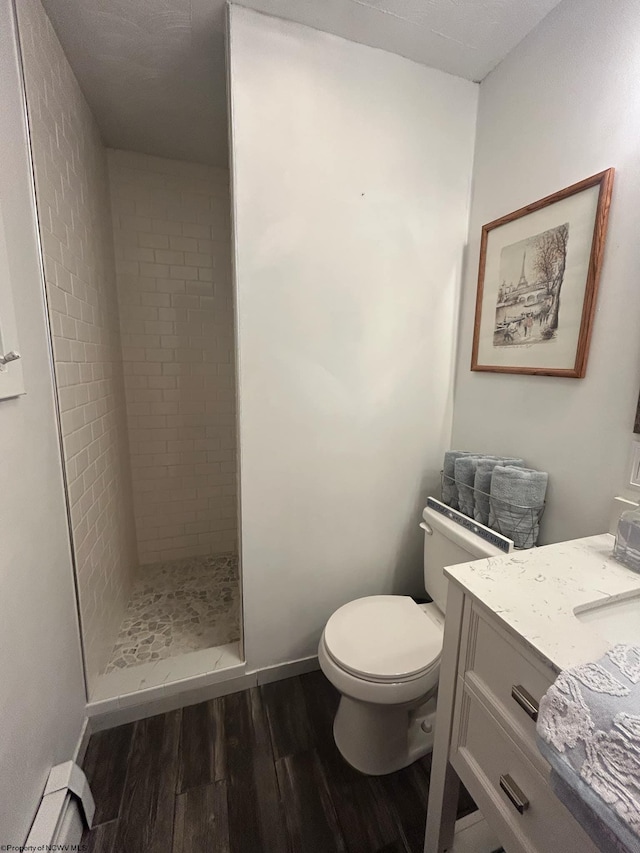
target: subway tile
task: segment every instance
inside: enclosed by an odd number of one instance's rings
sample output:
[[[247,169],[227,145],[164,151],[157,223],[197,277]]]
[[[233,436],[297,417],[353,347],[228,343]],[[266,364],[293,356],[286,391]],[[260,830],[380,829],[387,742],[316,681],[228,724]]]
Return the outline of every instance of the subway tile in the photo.
[[[155,249],[168,249],[170,245],[170,237],[166,235],[155,233],[141,233],[137,235],[138,246]],[[131,235],[135,240],[136,232],[131,232]]]
[[[170,304],[170,298],[169,294],[160,292],[156,293],[141,293],[141,302],[142,306],[156,306],[160,309],[166,309]],[[157,316],[161,319],[165,319],[158,312]],[[146,319],[156,319],[150,317]]]
[[[123,346],[135,360],[125,362],[133,383],[126,386],[129,411],[129,442],[135,486],[135,507],[139,554],[170,559],[172,554],[204,552],[229,533],[213,530],[212,519],[219,521],[230,508],[220,501],[235,503],[235,495],[223,495],[227,482],[212,483],[222,463],[233,462],[232,436],[226,436],[213,405],[219,400],[223,419],[234,387],[229,352],[233,347],[233,323],[230,282],[223,279],[229,266],[228,214],[228,177],[225,171],[121,152],[110,152],[113,208],[117,219],[114,237],[122,259],[139,265],[138,269],[124,267],[118,277]],[[199,525],[188,532],[203,535],[207,542],[179,539],[186,523]],[[141,230],[132,228],[136,219],[150,220]],[[228,369],[220,369],[217,359],[220,352]],[[146,345],[157,342],[146,336],[160,336],[159,346]],[[227,515],[225,525],[233,525],[233,515]],[[169,267],[161,275],[156,265]],[[157,535],[163,530],[165,535],[160,545]],[[153,266],[150,254],[139,250],[153,250]],[[223,220],[223,226],[216,232],[217,222]]]
[[[149,348],[144,350],[144,360],[148,362],[170,362],[174,361],[174,351],[160,348]]]
[[[198,271],[197,267],[184,265],[174,265],[169,267],[169,276],[173,279],[187,280],[198,279]]]
[[[150,232],[156,229],[152,229],[152,223],[150,217],[130,216],[120,216],[120,226],[122,230],[138,232]]]
[[[156,250],[154,254],[156,263],[174,265],[180,265],[185,263],[185,257],[184,252],[172,250]]]
[[[184,262],[186,266],[205,267],[213,267],[213,259],[211,253],[191,252],[186,252],[184,255]]]
[[[183,227],[183,234],[187,237],[191,237],[199,239],[209,239],[211,235],[211,230],[209,226],[191,223],[185,223]]]
[[[139,265],[140,275],[143,276],[153,278],[166,278],[169,274],[169,269],[168,265],[157,263],[140,263]]]
[[[169,238],[169,241],[171,249],[182,252],[195,252],[199,251],[199,242],[195,237],[187,236],[178,237],[174,236]]]
[[[123,260],[154,263],[154,261],[158,261],[162,263],[157,257],[157,252],[152,249],[148,248],[129,246],[123,247]]]
[[[169,221],[162,219],[152,219],[152,229],[154,233],[172,236],[178,236],[182,234],[182,222]]]
[[[186,289],[186,284],[182,277],[177,277],[175,278],[160,278],[157,282],[157,289],[159,293],[168,294],[177,294],[184,293]]]
[[[174,326],[171,322],[162,320],[155,320],[155,319],[145,323],[145,329],[147,333],[162,336],[170,335],[174,330]],[[161,346],[161,338],[159,338],[157,346]],[[162,347],[166,346],[165,342],[162,340]]]

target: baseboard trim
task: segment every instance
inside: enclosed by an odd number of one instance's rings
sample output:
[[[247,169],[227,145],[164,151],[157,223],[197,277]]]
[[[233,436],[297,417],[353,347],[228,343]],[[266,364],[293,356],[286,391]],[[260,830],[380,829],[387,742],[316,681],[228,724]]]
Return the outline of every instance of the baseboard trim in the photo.
[[[128,694],[126,706],[114,707],[103,702],[89,703],[87,707],[88,718],[85,722],[76,753],[83,758],[91,734],[111,728],[237,692],[314,671],[319,669],[318,656],[313,656],[251,671],[209,684],[198,684],[198,677],[182,680],[182,689],[169,695],[148,697],[144,696],[145,691],[139,692],[139,702],[135,702],[135,694]],[[76,762],[82,764],[81,759]]]
[[[317,655],[305,658],[274,665],[255,670],[258,685],[264,685],[291,677],[308,673],[319,669],[319,664]]]
[[[87,715],[84,720],[82,725],[80,734],[72,757],[72,761],[79,766],[82,767],[90,738],[92,733],[92,728],[90,723],[90,719]]]

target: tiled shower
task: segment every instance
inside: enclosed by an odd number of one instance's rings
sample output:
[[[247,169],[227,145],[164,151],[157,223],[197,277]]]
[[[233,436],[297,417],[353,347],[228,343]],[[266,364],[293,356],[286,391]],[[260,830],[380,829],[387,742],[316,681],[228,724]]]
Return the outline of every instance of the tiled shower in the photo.
[[[237,531],[234,330],[231,269],[229,179],[227,170],[107,148],[50,23],[38,0],[23,0],[18,12],[49,316],[51,327],[86,674],[90,695],[102,674],[240,640],[240,617]]]

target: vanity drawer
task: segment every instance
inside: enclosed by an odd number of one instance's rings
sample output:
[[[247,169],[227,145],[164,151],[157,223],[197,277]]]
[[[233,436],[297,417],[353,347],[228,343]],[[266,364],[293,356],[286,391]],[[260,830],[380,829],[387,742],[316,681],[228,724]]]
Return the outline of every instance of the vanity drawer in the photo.
[[[564,853],[597,853],[597,848],[549,788],[548,778],[536,769],[471,689],[459,677],[450,761],[454,768],[509,853],[548,853],[552,849]]]
[[[507,724],[515,730],[516,739],[526,745],[534,763],[545,769],[546,765],[535,745],[535,728],[539,701],[556,677],[554,671],[532,656],[518,640],[503,629],[474,603],[470,603],[465,619],[467,636],[466,651],[461,655],[459,672],[483,697],[488,705],[494,705],[498,716],[504,718]]]

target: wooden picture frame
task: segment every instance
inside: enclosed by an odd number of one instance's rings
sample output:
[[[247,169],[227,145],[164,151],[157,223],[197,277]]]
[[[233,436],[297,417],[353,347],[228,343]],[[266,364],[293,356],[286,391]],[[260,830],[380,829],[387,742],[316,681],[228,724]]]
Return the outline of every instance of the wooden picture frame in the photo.
[[[581,378],[585,375],[613,186],[614,169],[610,168],[483,226],[481,243],[471,371],[481,371]]]

